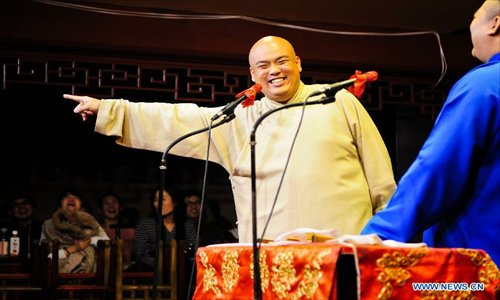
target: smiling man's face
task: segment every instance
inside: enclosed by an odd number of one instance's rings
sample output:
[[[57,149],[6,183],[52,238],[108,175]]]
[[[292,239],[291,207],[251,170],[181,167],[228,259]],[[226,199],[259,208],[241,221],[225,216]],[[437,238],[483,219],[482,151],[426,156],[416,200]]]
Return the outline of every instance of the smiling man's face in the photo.
[[[302,71],[300,59],[296,54],[291,44],[284,39],[272,36],[268,36],[263,38],[256,42],[250,51],[249,56],[250,72],[253,81],[262,85],[262,93],[268,98],[275,101],[285,103],[295,94],[300,84],[300,72]]]
[[[34,209],[33,205],[28,199],[24,198],[17,198],[19,199],[15,199],[11,205],[11,210],[13,217],[17,220],[21,221],[25,221],[30,220],[34,213]]]
[[[115,196],[110,195],[105,197],[102,201],[102,212],[105,219],[110,220],[118,220],[120,212],[121,212],[122,208],[119,201]]]

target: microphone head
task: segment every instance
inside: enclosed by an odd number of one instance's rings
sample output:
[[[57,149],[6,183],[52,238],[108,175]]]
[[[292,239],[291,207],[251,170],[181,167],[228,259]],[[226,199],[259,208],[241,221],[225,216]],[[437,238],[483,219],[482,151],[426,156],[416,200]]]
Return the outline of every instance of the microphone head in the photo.
[[[258,93],[261,92],[262,88],[261,84],[257,83],[254,84],[254,85],[245,91],[244,90],[244,94],[247,98],[242,102],[242,107],[244,108],[253,105],[254,103],[255,98]]]
[[[361,75],[364,76],[365,76],[366,80],[367,81],[369,82],[374,81],[378,79],[378,73],[375,71],[369,71]]]
[[[357,70],[356,70],[355,74],[350,77],[356,79],[354,83],[348,90],[358,98],[362,98],[361,97],[364,92],[365,88],[367,82],[371,82],[377,80],[378,78],[378,73],[375,71],[369,71],[365,73],[361,73],[361,71]]]
[[[262,88],[261,84],[257,83],[256,83],[251,87],[249,89],[253,90],[257,93],[261,92]]]

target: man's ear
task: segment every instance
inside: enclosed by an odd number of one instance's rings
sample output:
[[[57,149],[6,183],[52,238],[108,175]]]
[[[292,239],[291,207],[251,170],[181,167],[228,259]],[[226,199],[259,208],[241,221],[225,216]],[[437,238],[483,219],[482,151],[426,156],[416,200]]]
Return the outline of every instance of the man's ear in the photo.
[[[301,60],[299,56],[296,56],[295,59],[296,63],[298,67],[300,73],[302,71]]]
[[[254,82],[255,84],[254,73],[252,67],[249,68],[249,69],[251,77],[252,82]]]
[[[500,16],[495,16],[492,20],[491,26],[489,30],[488,29],[488,34],[492,36],[496,35],[500,33]]]

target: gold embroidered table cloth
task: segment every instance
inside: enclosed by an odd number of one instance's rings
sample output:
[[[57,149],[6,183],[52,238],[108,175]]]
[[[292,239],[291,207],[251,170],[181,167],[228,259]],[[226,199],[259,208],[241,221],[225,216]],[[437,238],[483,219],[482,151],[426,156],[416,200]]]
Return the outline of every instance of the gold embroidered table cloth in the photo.
[[[337,299],[338,277],[342,275],[342,270],[336,267],[340,255],[355,256],[358,270],[358,283],[357,299],[375,299],[468,300],[495,299],[495,291],[500,289],[500,274],[497,267],[488,255],[483,250],[460,249],[412,248],[359,245],[354,247],[332,243],[297,243],[295,244],[263,244],[259,251],[262,295],[262,299],[289,299],[348,300]],[[193,299],[253,299],[253,250],[251,245],[224,244],[200,248],[197,252],[197,285]],[[478,290],[470,290],[473,286]]]

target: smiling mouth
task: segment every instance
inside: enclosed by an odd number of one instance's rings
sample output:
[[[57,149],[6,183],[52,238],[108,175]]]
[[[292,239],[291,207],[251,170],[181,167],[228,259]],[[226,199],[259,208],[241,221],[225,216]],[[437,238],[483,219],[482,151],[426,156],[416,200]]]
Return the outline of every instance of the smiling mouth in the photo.
[[[280,77],[278,78],[274,78],[268,81],[271,84],[280,84],[284,82],[285,80],[285,78],[284,77]]]

